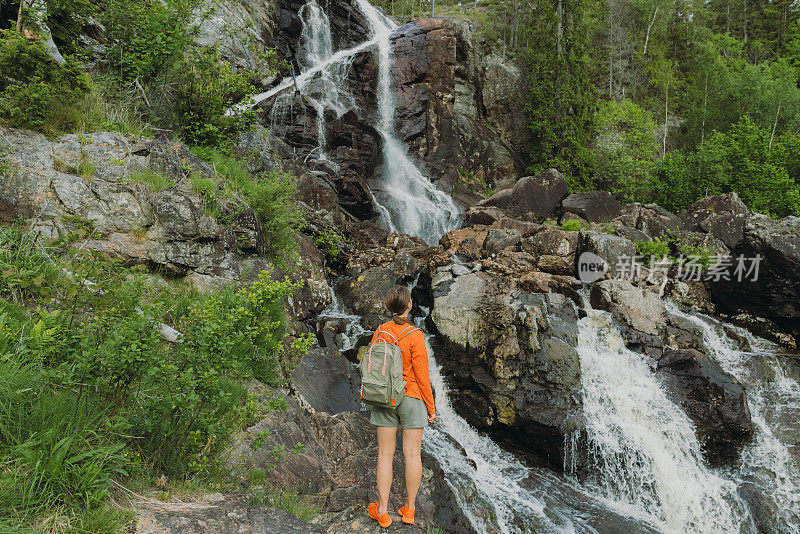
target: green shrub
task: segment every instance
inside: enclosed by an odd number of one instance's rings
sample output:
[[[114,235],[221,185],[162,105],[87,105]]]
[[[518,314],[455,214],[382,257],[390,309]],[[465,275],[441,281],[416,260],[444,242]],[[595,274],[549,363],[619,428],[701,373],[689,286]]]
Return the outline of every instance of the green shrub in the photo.
[[[282,385],[294,354],[283,352],[288,323],[282,307],[297,285],[288,281],[273,281],[267,270],[254,285],[202,297],[194,292],[152,282],[149,277],[98,254],[48,244],[35,235],[0,226],[0,525],[29,526],[41,515],[64,513],[82,525],[96,525],[98,531],[117,520],[100,511],[111,479],[151,470],[176,477],[214,471],[218,452],[226,445],[230,433],[252,415],[241,378],[255,377],[271,385]],[[175,326],[183,335],[181,344],[169,344],[160,339],[159,324],[163,322]],[[281,409],[282,403],[277,399],[261,405],[258,410]]]
[[[239,194],[256,213],[265,231],[272,259],[283,266],[287,266],[286,257],[292,255],[296,250],[296,231],[302,224],[302,214],[296,202],[296,182],[291,174],[275,170],[255,176],[251,175],[245,164],[213,147],[194,147],[193,152],[201,158],[214,166],[219,178],[228,190]],[[216,197],[223,195],[224,191]]]
[[[30,128],[53,133],[72,129],[78,126],[75,122],[80,115],[74,107],[88,92],[90,87],[88,77],[74,60],[69,58],[64,65],[60,65],[50,58],[47,48],[40,40],[31,40],[12,30],[3,30],[0,36],[0,72],[4,73],[0,78],[0,116],[12,126]]]
[[[579,220],[573,219],[565,221],[561,224],[561,228],[566,231],[577,231],[581,230],[584,226]]]
[[[637,254],[645,257],[649,257],[653,256],[659,258],[670,255],[671,251],[669,244],[664,241],[656,239],[657,240],[637,241],[635,243]]]
[[[343,240],[341,235],[331,228],[325,227],[322,232],[314,235],[313,240],[315,244],[325,255],[330,261],[336,261],[341,253],[343,245]]]
[[[198,52],[186,59],[177,83],[175,97],[175,122],[182,139],[189,144],[220,147],[230,147],[235,146],[239,134],[253,125],[256,119],[256,112],[250,109],[227,115],[227,110],[255,95],[257,91],[248,76],[235,72],[230,65],[222,61],[218,51],[209,49]]]

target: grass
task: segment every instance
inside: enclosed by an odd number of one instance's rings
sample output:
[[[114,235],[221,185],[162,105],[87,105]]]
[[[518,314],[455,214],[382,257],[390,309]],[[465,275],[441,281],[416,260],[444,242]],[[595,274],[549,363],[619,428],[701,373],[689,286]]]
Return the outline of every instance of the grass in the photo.
[[[297,242],[296,231],[302,225],[303,219],[302,214],[295,200],[296,188],[294,177],[290,174],[275,170],[257,175],[251,175],[245,163],[214,148],[204,147],[193,147],[192,152],[215,168],[217,178],[214,189],[204,178],[198,177],[193,178],[193,185],[204,197],[204,202],[213,207],[218,217],[223,215],[223,210],[220,205],[222,200],[238,198],[244,201],[244,206],[231,206],[232,211],[248,205],[255,211],[264,229],[270,249],[270,256],[282,267],[287,267],[291,263],[286,260],[295,254]]]
[[[129,183],[145,184],[151,192],[157,192],[172,188],[176,185],[172,179],[148,168],[145,169],[133,171],[128,179]]]
[[[319,515],[322,511],[319,506],[309,501],[308,497],[303,495],[300,491],[292,487],[280,488],[272,488],[264,484],[263,477],[261,483],[251,485],[248,496],[250,504],[256,506],[264,505],[285,510],[305,521],[310,521]]]

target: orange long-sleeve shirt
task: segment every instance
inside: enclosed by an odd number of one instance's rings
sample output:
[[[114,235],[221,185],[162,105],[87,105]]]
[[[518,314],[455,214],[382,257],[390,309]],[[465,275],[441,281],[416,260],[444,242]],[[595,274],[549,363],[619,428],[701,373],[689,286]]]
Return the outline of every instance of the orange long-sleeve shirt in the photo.
[[[410,321],[396,318],[383,324],[379,330],[387,331],[399,341],[399,346],[402,352],[403,368],[403,378],[406,382],[406,396],[422,400],[425,404],[429,415],[435,415],[435,407],[429,372],[429,366],[427,346],[422,331],[417,330],[400,339],[401,337],[404,330],[410,329],[413,325]],[[394,342],[391,337],[380,332],[380,339],[389,342]],[[372,338],[372,344],[379,338],[379,332],[377,329]]]

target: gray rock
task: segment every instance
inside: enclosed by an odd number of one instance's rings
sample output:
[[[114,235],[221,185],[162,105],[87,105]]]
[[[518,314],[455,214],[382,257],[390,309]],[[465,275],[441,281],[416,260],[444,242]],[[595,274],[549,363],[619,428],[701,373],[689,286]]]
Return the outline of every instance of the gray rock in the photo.
[[[578,240],[578,234],[575,232],[568,232],[558,227],[546,225],[543,230],[531,236],[524,239],[522,245],[523,250],[535,256],[548,255],[571,259],[574,255],[576,251]]]
[[[374,330],[382,323],[391,318],[391,315],[385,307],[385,298],[388,291],[402,282],[391,265],[371,267],[344,286],[343,296],[344,302],[350,306],[356,313],[362,315],[365,328]]]
[[[249,504],[247,495],[238,493],[224,495],[218,494],[218,498],[190,507],[164,503],[161,509],[150,509],[146,506],[139,509],[135,534],[207,534],[212,532],[217,534],[288,534],[325,533],[321,527],[307,523],[285,510]]]
[[[590,222],[599,222],[617,217],[620,213],[622,206],[611,193],[600,191],[594,191],[583,193],[575,193],[570,195],[562,201],[562,208],[565,212],[572,213]]]
[[[521,234],[518,230],[512,229],[493,228],[489,230],[486,238],[484,242],[484,251],[488,254],[495,254],[508,248],[516,247],[521,242]]]
[[[398,276],[402,279],[408,281],[412,281],[420,273],[420,268],[416,259],[409,253],[401,250],[401,251],[397,253],[392,263]]]
[[[334,349],[313,349],[303,356],[291,374],[291,382],[295,393],[308,403],[313,409],[334,415],[343,412],[360,410],[361,404],[359,399],[360,391],[360,379],[355,368],[342,354]]]
[[[664,303],[656,294],[648,290],[639,288],[625,281],[613,279],[598,282],[592,286],[590,298],[592,307],[598,309],[609,311],[620,324],[622,333],[627,345],[632,349],[655,357],[660,354],[666,329],[666,312]]]
[[[510,190],[505,190],[497,193],[493,196],[478,204],[484,206],[492,206],[505,209],[510,213],[521,216],[528,215],[537,218],[544,217],[554,213],[568,193],[568,188],[565,178],[555,169],[549,169],[538,175],[521,178]]]
[[[575,268],[577,273],[579,259],[582,253],[587,252],[597,255],[607,263],[607,275],[613,277],[622,274],[625,261],[630,262],[636,254],[636,248],[633,242],[622,237],[588,230],[581,230],[578,235],[575,257]]]

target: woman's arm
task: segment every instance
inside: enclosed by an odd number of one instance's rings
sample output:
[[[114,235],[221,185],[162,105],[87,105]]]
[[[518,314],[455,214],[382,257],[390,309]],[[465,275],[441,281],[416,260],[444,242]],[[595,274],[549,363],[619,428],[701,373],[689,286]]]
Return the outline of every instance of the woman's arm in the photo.
[[[420,331],[414,333],[412,338],[411,349],[412,369],[419,387],[422,398],[426,405],[428,413],[432,416],[436,413],[435,409],[434,398],[430,381],[429,370],[429,360],[427,348],[423,333]]]

